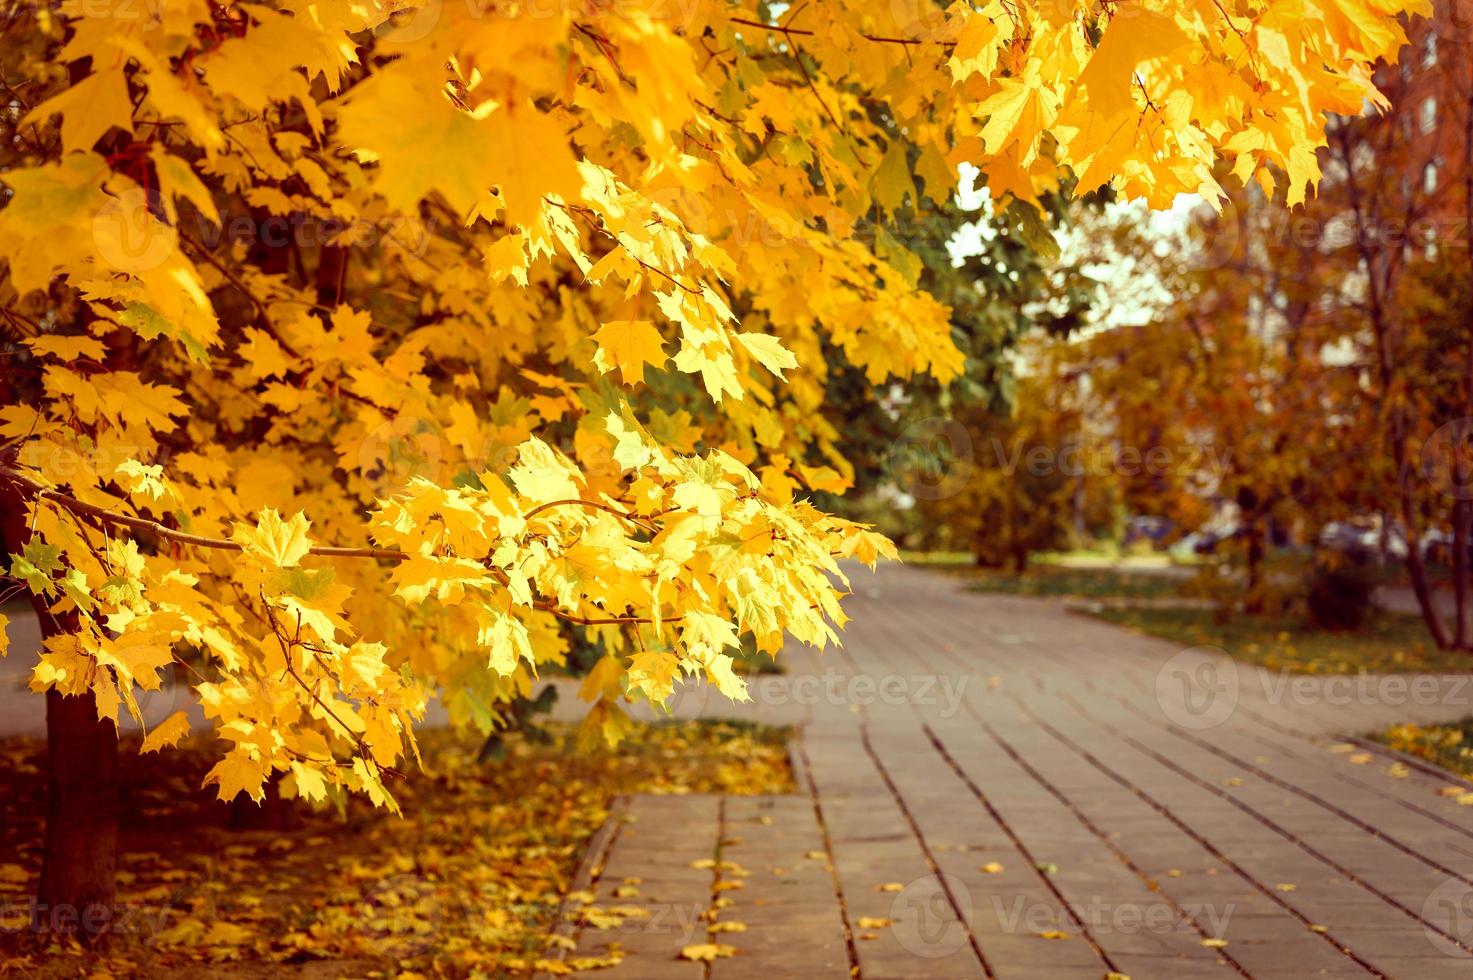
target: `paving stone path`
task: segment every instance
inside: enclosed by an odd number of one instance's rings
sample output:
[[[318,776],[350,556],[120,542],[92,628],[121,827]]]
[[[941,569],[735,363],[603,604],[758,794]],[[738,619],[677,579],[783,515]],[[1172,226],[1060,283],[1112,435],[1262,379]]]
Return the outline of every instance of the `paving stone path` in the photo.
[[[964,592],[951,578],[894,566],[859,574],[843,651],[790,657],[788,675],[757,679],[745,717],[802,726],[793,751],[801,793],[784,797],[636,797],[617,815],[587,861],[586,883],[603,907],[640,906],[646,914],[609,929],[567,926],[577,956],[604,954],[615,942],[630,955],[607,978],[706,980],[800,978],[1002,978],[1393,977],[1414,980],[1473,977],[1473,808],[1442,794],[1459,781],[1350,737],[1402,720],[1451,720],[1473,712],[1473,686],[1466,677],[1292,678],[1138,635],[1067,613],[1058,602]],[[718,905],[717,921],[745,923],[746,929],[709,935],[736,955],[701,964],[676,958],[682,946],[707,941],[705,912]],[[731,713],[699,689],[679,706],[680,715]]]

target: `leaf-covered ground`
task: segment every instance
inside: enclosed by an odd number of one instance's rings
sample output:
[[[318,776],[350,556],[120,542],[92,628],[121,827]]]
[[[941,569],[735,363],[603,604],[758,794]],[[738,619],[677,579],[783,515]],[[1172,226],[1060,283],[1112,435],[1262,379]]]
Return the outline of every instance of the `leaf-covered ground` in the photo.
[[[1371,736],[1391,748],[1424,759],[1465,777],[1473,776],[1473,716],[1451,724],[1423,726],[1409,723],[1394,726]],[[1445,794],[1455,796],[1460,804],[1473,805],[1473,792],[1468,792],[1465,786],[1453,786]]]
[[[547,936],[590,836],[604,821],[614,796],[627,793],[779,793],[792,791],[783,732],[732,723],[646,726],[614,751],[578,752],[571,729],[553,726],[551,745],[513,738],[502,762],[478,762],[479,741],[440,730],[423,733],[426,771],[412,773],[393,787],[406,815],[401,820],[353,798],[338,812],[293,811],[285,829],[230,829],[231,811],[198,786],[213,760],[208,741],[192,740],[179,749],[145,757],[124,746],[125,813],[119,876],[120,932],[101,952],[39,939],[28,927],[30,900],[40,863],[45,792],[43,744],[30,739],[0,742],[0,976],[86,977],[137,976],[505,977],[530,974],[540,959],[557,955]]]
[[[1473,670],[1473,658],[1464,653],[1440,650],[1430,640],[1423,622],[1417,617],[1389,614],[1378,615],[1360,631],[1336,632],[1314,629],[1289,619],[1238,614],[1225,623],[1215,622],[1212,610],[1185,608],[1107,608],[1089,611],[1094,617],[1188,646],[1215,646],[1235,657],[1274,670],[1311,674],[1405,673],[1409,672],[1460,673]]]

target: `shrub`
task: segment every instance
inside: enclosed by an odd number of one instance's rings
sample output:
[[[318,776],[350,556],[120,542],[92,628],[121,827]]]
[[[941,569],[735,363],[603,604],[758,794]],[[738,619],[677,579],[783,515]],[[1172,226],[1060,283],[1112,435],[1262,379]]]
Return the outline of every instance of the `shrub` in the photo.
[[[1322,562],[1317,565],[1310,583],[1307,599],[1310,616],[1315,625],[1325,630],[1346,631],[1359,629],[1365,622],[1371,610],[1371,600],[1376,584],[1374,570],[1364,562],[1330,564]]]

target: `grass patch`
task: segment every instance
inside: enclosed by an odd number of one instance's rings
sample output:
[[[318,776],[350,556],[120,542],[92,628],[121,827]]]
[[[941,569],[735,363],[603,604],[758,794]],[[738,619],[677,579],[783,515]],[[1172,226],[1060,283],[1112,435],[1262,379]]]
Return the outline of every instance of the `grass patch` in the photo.
[[[0,964],[24,976],[70,977],[94,975],[166,977],[283,976],[316,962],[315,976],[515,977],[528,975],[552,951],[546,938],[589,838],[605,820],[614,796],[635,792],[760,794],[792,792],[784,730],[734,723],[645,725],[616,750],[578,751],[572,726],[549,725],[554,740],[545,746],[513,735],[502,763],[477,762],[480,738],[439,729],[420,733],[426,767],[393,784],[405,816],[400,819],[355,797],[338,810],[302,810],[300,826],[288,831],[226,830],[227,808],[198,787],[216,755],[213,743],[198,735],[178,750],[139,757],[136,743],[123,746],[124,803],[118,897],[128,914],[127,928],[99,952],[35,937],[27,927],[29,899],[40,868],[45,793],[44,744],[30,739],[0,740]]]
[[[1271,669],[1310,674],[1403,673],[1408,672],[1466,672],[1473,669],[1473,656],[1439,649],[1432,642],[1420,617],[1380,615],[1362,630],[1352,633],[1326,632],[1282,620],[1238,614],[1226,623],[1215,623],[1212,610],[1176,608],[1091,609],[1087,615],[1187,646],[1214,646],[1233,656]]]
[[[907,559],[907,563],[936,570],[965,580],[967,589],[975,591],[1021,595],[1087,598],[1168,599],[1179,597],[1183,578],[1162,572],[1112,567],[1076,567],[1035,561],[1022,575],[1011,571],[977,567],[967,555],[964,560],[957,560],[951,555],[932,556],[918,555]]]
[[[1473,776],[1473,715],[1451,724],[1424,727],[1413,724],[1394,725],[1383,732],[1372,734],[1371,738],[1391,748],[1427,761],[1463,776]],[[1456,794],[1458,802],[1465,805],[1473,805],[1473,791]]]

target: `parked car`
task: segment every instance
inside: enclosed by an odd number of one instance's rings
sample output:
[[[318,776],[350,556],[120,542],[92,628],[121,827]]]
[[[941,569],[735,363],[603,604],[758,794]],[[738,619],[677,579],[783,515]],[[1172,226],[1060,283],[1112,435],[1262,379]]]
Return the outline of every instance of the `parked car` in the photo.
[[[1201,530],[1190,536],[1194,539],[1192,546],[1193,551],[1199,555],[1207,555],[1215,553],[1220,546],[1241,536],[1245,529],[1239,524],[1235,523],[1215,528]]]
[[[1138,541],[1145,540],[1158,549],[1174,529],[1174,522],[1167,518],[1152,516],[1134,516],[1127,521],[1124,533],[1124,544],[1128,546]]]
[[[1451,531],[1438,528],[1425,530],[1419,540],[1420,549],[1424,558],[1429,561],[1448,566],[1452,564],[1454,545],[1454,537]],[[1473,537],[1467,542],[1468,559],[1473,562]]]
[[[1399,526],[1393,525],[1383,529],[1367,525],[1344,521],[1326,523],[1318,538],[1320,546],[1343,554],[1354,559],[1365,561],[1383,559],[1404,560],[1409,552],[1405,534]]]

